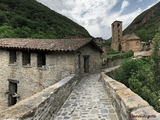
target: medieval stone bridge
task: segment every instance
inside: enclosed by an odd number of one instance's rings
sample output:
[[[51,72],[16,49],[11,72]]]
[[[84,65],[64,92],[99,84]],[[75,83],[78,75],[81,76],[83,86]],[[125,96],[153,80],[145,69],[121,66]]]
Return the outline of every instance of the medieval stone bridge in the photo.
[[[72,75],[63,79],[57,83],[32,96],[31,97],[21,101],[15,105],[3,111],[0,111],[0,119],[5,120],[160,120],[160,113],[158,113],[144,100],[139,96],[133,92],[123,84],[107,76],[105,73],[114,70],[119,66],[112,68],[104,70],[104,72],[97,74],[93,74],[86,76],[80,81],[78,85],[77,84],[78,81],[74,75]]]
[[[84,77],[78,85],[73,91],[70,95],[57,114],[57,116],[51,120],[118,120],[117,113],[116,115],[115,109],[112,105],[107,93],[105,91],[102,85],[102,82],[100,82],[100,74],[95,74],[91,75]]]

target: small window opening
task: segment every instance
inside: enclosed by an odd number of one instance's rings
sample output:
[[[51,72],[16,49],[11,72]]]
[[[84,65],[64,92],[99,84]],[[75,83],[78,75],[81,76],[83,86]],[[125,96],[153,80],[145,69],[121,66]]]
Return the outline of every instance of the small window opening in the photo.
[[[29,65],[29,67],[31,62],[30,59],[30,53],[28,52],[23,52],[22,55],[22,64],[25,65]]]
[[[136,45],[139,45],[139,42],[137,40]]]
[[[37,67],[45,67],[46,65],[46,56],[43,52],[43,54],[41,53],[42,54],[37,54]]]
[[[8,96],[9,94],[8,99],[8,106],[11,106],[16,104],[17,102],[17,97],[14,95],[17,95],[17,83],[11,82],[9,80],[9,92]]]
[[[117,24],[117,28],[121,27],[120,26],[120,24]]]
[[[15,64],[17,60],[16,53],[16,51],[9,51],[9,64]]]

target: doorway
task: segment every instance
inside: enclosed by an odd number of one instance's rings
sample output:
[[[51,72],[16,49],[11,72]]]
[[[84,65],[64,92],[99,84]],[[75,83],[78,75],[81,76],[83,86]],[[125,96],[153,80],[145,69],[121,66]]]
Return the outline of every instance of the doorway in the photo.
[[[84,56],[84,71],[85,73],[89,73],[89,56]]]
[[[17,102],[17,98],[12,95],[16,95],[14,94],[17,93],[17,83],[16,83],[9,81],[9,88],[8,101],[8,106],[11,106],[16,104]]]
[[[78,58],[78,67],[80,71],[81,68],[81,55],[79,53]]]

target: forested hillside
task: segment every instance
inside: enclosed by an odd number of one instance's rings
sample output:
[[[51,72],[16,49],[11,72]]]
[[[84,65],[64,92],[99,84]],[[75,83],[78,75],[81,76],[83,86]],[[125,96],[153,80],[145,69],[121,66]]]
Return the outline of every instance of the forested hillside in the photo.
[[[54,11],[51,10],[45,6],[35,0],[1,0],[0,3],[0,38],[14,37],[15,38],[62,38],[66,37],[69,38],[74,36],[79,37],[91,37],[85,28],[72,21],[66,17],[59,14]]]
[[[160,2],[158,3],[149,9],[145,11],[134,19],[133,21],[123,32],[124,35],[127,34],[134,32],[135,33],[140,37],[142,41],[147,41],[152,40],[152,39],[155,35],[157,31],[157,30],[160,26]]]

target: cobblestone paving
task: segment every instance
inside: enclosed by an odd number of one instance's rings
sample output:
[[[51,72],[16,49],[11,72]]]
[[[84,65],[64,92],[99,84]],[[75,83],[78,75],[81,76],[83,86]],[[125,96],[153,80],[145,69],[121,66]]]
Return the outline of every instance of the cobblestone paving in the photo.
[[[98,81],[100,77],[100,74],[94,74],[87,76],[81,80],[81,82],[76,87],[70,95],[62,107],[57,114],[57,116],[53,119],[51,120],[118,120],[116,113],[114,109],[109,100],[108,96],[103,87],[101,83],[101,82]]]

